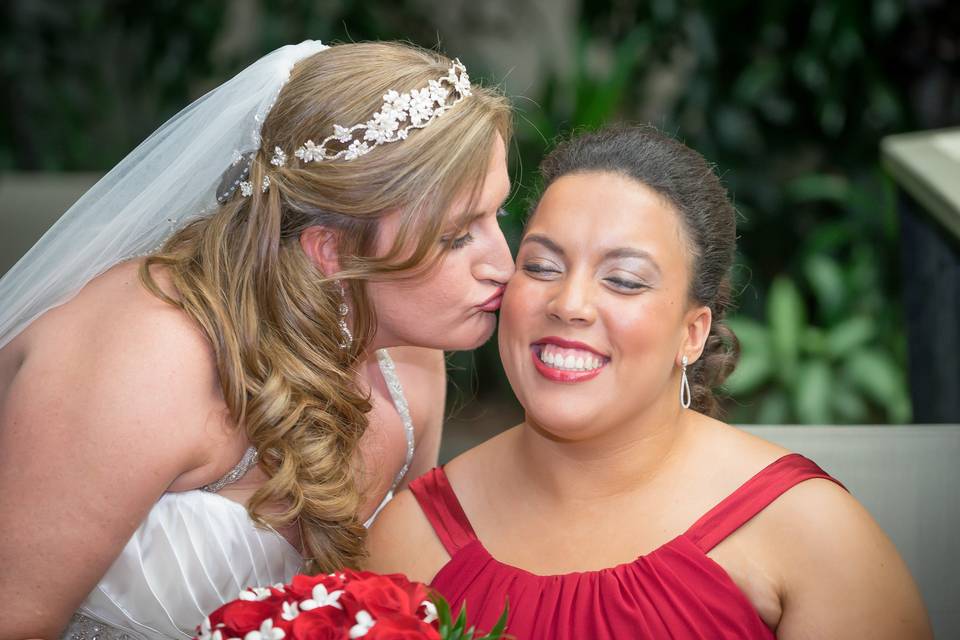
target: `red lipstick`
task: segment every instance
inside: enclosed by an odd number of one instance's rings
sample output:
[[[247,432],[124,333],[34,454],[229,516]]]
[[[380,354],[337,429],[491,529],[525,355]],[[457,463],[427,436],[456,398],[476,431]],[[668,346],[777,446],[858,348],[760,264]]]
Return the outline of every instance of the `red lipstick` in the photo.
[[[540,374],[551,381],[562,383],[576,383],[590,380],[598,376],[605,367],[606,363],[595,369],[587,371],[574,371],[557,369],[548,365],[541,360],[536,349],[531,349],[530,353],[534,363],[535,367]]]

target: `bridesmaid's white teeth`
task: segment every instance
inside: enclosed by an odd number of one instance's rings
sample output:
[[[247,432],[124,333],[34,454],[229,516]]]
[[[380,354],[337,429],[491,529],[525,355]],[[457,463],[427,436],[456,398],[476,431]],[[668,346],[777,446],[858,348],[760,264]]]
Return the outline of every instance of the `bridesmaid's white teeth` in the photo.
[[[562,370],[579,371],[589,371],[597,369],[606,364],[606,359],[584,350],[563,348],[550,344],[538,345],[537,354],[541,361],[554,368]]]

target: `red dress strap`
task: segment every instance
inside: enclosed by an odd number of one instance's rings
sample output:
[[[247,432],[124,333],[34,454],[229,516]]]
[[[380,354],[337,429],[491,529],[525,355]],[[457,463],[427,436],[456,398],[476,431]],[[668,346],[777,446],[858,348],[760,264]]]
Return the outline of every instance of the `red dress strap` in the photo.
[[[413,494],[444,547],[452,558],[458,550],[478,539],[463,510],[442,468],[437,467],[411,482],[409,488]]]
[[[785,455],[771,463],[697,521],[684,535],[691,539],[705,554],[759,513],[781,495],[794,486],[808,479],[819,478],[830,480],[846,489],[840,482],[833,478],[812,461],[799,454],[794,453]]]

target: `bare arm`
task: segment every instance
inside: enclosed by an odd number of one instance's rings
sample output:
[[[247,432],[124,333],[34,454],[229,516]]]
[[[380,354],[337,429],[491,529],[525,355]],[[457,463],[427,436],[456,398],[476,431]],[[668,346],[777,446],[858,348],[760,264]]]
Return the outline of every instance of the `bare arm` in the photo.
[[[145,323],[116,322],[69,336],[51,336],[31,351],[9,389],[0,414],[0,531],[0,592],[16,595],[17,606],[6,611],[0,638],[57,637],[74,611],[106,571],[154,503],[175,479],[205,464],[204,416],[190,415],[197,398],[209,394],[209,373],[201,359],[186,357],[198,337],[189,336],[184,346],[182,326],[154,318]]]
[[[778,552],[781,559],[782,587],[782,614],[776,637],[786,640],[825,640],[846,638],[897,639],[910,638],[916,640],[933,637],[926,611],[918,590],[905,564],[888,538],[865,509],[852,496],[828,481],[816,480],[800,484],[782,498],[795,516],[802,513],[802,520],[784,532],[784,542]]]

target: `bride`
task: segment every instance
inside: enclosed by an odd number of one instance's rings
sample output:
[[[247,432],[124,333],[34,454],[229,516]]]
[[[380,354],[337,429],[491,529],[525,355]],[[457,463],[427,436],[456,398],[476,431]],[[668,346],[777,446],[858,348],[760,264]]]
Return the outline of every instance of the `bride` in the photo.
[[[249,585],[287,581],[296,571],[325,571],[356,564],[363,554],[366,527],[395,489],[436,465],[445,385],[442,350],[473,349],[490,337],[512,261],[496,217],[510,189],[504,154],[511,130],[509,105],[499,93],[471,85],[464,66],[435,53],[391,42],[325,46],[309,41],[272,52],[180,113],[145,141],[81,199],[0,282],[0,547],[0,589],[11,598],[0,637],[189,638],[202,617]]]

